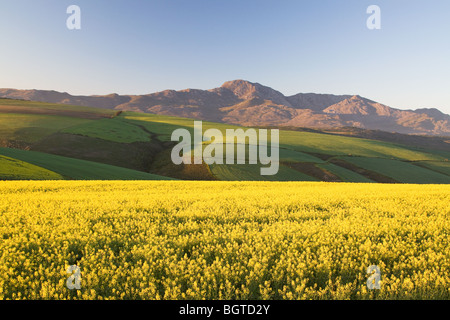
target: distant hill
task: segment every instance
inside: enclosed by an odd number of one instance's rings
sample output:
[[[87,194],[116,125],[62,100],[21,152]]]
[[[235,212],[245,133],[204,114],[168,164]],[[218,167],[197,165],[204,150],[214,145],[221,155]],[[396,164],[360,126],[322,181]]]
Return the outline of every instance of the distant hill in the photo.
[[[73,96],[69,94],[54,91],[30,90],[0,89],[0,97],[35,101],[83,106],[184,117],[247,126],[282,126],[326,129],[342,127],[349,127],[407,134],[450,135],[450,116],[434,109],[401,110],[393,108],[357,95],[340,95],[301,93],[291,96],[287,96],[267,86],[242,80],[224,82],[221,87],[209,90],[188,89],[179,91],[169,90],[146,95],[120,95],[114,94],[103,96]]]

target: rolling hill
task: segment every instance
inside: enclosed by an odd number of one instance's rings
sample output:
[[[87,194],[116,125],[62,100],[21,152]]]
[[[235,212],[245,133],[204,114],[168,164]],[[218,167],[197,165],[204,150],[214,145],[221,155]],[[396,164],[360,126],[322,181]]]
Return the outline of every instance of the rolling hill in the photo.
[[[54,91],[30,90],[0,89],[0,97],[64,104],[95,107],[99,108],[126,111],[132,111],[164,115],[169,115],[246,126],[284,126],[326,129],[344,127],[351,127],[409,134],[450,135],[450,117],[436,109],[401,110],[393,108],[357,95],[340,95],[305,93],[287,96],[267,86],[242,80],[225,82],[221,87],[208,90],[187,89],[178,91],[170,90],[144,95],[122,95],[112,94],[104,96],[74,96]]]
[[[314,130],[280,130],[280,170],[276,176],[264,177],[258,175],[260,165],[175,165],[171,162],[170,153],[175,143],[169,140],[174,129],[183,128],[193,132],[193,119],[154,114],[28,101],[0,99],[0,125],[2,136],[0,140],[0,179],[163,179],[167,178],[198,180],[241,180],[312,181],[408,183],[450,183],[449,161],[450,146],[445,139],[420,137],[422,143],[400,143],[396,140],[409,142],[408,136],[401,135],[393,142],[385,135],[373,139],[356,137],[347,131],[339,134]],[[208,121],[203,121],[203,129],[216,128],[225,133],[226,129],[238,128],[238,126]],[[274,94],[272,98],[281,102],[284,97]],[[360,131],[352,134],[363,135],[364,131]],[[367,112],[379,112],[369,108]],[[428,144],[426,138],[434,142]],[[245,90],[238,95],[245,95]]]
[[[60,180],[64,179],[75,180],[169,180],[168,178],[130,169],[94,162],[64,157],[44,153],[14,149],[6,148],[0,148],[0,179],[9,180]]]

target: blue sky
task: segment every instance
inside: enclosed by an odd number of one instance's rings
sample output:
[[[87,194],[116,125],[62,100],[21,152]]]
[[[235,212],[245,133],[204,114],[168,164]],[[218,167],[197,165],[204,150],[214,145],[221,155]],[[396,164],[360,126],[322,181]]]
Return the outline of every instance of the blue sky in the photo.
[[[48,89],[78,94],[144,94],[162,90],[191,88],[206,89],[217,87],[227,80],[244,79],[272,87],[287,95],[304,92],[343,94],[358,94],[397,108],[436,107],[450,114],[450,0],[421,1],[413,0],[322,0],[318,1],[282,0],[91,0],[0,0],[0,88]],[[67,7],[73,4],[80,6],[82,17],[82,29],[74,31],[66,29]],[[382,30],[368,30],[366,8],[373,3],[381,7]]]

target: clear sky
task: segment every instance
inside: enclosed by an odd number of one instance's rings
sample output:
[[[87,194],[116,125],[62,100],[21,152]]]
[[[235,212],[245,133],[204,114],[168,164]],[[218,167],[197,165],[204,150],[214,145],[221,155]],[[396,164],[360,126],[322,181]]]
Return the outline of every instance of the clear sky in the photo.
[[[340,0],[302,1],[298,0],[30,0],[0,0],[0,88],[41,89],[64,91],[73,94],[144,94],[162,90],[191,88],[206,89],[217,87],[227,80],[244,79],[269,86],[287,95],[304,92],[343,94],[358,94],[396,108],[409,109],[424,107],[435,107],[450,114],[450,0]],[[377,4],[381,9],[381,30],[369,30],[366,26],[367,6]],[[81,30],[66,29],[67,7],[73,4],[81,7]]]

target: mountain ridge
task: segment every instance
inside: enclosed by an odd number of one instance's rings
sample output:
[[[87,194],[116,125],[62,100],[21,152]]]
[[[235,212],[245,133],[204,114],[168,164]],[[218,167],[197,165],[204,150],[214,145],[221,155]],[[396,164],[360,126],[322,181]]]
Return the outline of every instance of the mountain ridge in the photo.
[[[364,129],[411,134],[443,135],[450,136],[450,116],[435,108],[422,108],[415,110],[400,110],[357,95],[343,95],[304,93],[287,96],[276,90],[258,83],[241,80],[226,81],[219,87],[207,90],[196,89],[168,90],[142,95],[122,95],[116,94],[84,96],[77,96],[51,90],[33,90],[0,89],[0,98],[17,99],[84,106],[176,116],[248,126],[288,126],[314,128],[354,127]]]

